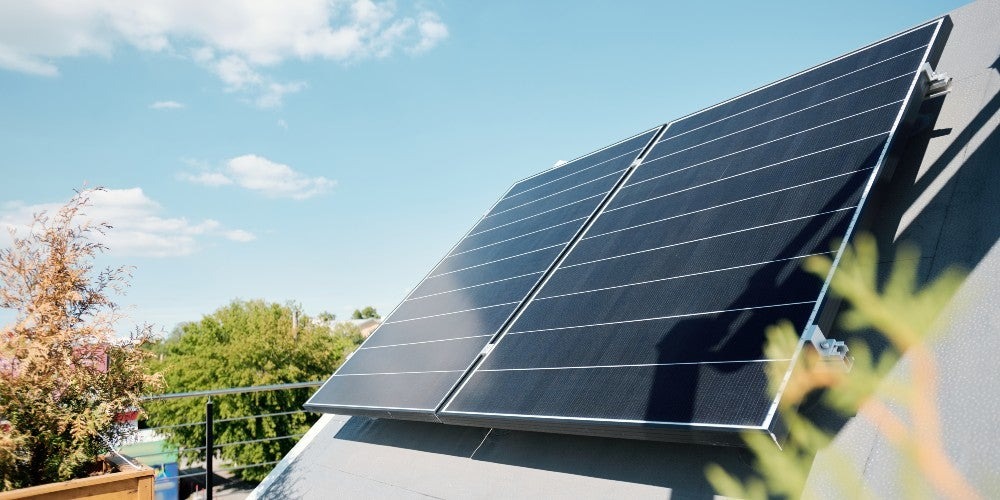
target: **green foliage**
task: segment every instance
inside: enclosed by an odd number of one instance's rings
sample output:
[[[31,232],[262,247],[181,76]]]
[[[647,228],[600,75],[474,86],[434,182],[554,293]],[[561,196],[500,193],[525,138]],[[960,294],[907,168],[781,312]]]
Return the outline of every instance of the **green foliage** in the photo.
[[[877,329],[899,350],[904,350],[911,345],[924,340],[932,333],[935,320],[963,280],[965,273],[957,269],[949,269],[940,274],[934,281],[922,287],[918,286],[917,271],[920,253],[915,247],[905,244],[900,247],[892,271],[882,290],[878,289],[877,279],[878,253],[875,238],[862,234],[852,246],[846,248],[840,265],[831,284],[832,292],[847,299],[853,307],[840,318],[843,327],[848,330]],[[812,257],[806,263],[806,270],[824,278],[832,264],[828,258]]]
[[[313,322],[308,316],[298,315],[298,329],[293,329],[293,307],[261,301],[241,301],[237,300],[196,322],[183,324],[155,351],[161,355],[149,368],[163,373],[170,393],[298,382],[323,379],[331,374],[359,343],[351,336],[334,334],[329,327]],[[216,444],[303,434],[318,417],[312,414],[302,413],[219,422],[224,419],[253,415],[288,412],[299,409],[313,391],[309,388],[214,397]],[[278,460],[291,449],[296,439],[276,439],[242,445],[224,446],[216,453],[232,467]],[[185,398],[157,402],[148,406],[149,424],[154,427],[204,421],[205,398]],[[204,426],[183,426],[163,430],[170,442],[182,450],[204,446]],[[255,481],[264,479],[271,466],[245,468],[235,472],[245,479]],[[187,459],[197,460],[201,450],[181,452]]]
[[[901,247],[887,280],[880,290],[877,272],[878,258],[876,243],[870,235],[858,235],[854,244],[845,250],[831,284],[831,293],[844,298],[850,307],[839,319],[844,331],[875,330],[889,341],[890,349],[876,358],[866,344],[856,341],[849,344],[854,361],[850,374],[822,360],[813,349],[804,349],[798,357],[790,380],[784,381],[784,369],[768,373],[772,394],[783,388],[779,414],[790,433],[781,450],[765,434],[745,433],[744,440],[755,456],[756,476],[742,482],[714,463],[706,468],[706,476],[718,493],[726,496],[751,499],[778,497],[797,498],[803,494],[815,454],[829,445],[833,436],[817,426],[798,410],[804,399],[820,393],[822,404],[849,417],[864,407],[864,417],[871,420],[901,454],[904,462],[898,484],[912,488],[908,493],[930,491],[952,498],[977,498],[976,494],[949,460],[940,437],[936,407],[935,363],[924,343],[932,333],[934,322],[964,279],[963,272],[948,269],[924,287],[917,280],[918,251],[911,247]],[[826,451],[843,498],[873,498],[873,492],[863,483],[864,477],[847,457],[830,448]],[[799,334],[788,321],[769,328],[765,350],[769,357],[779,358],[799,342]],[[904,351],[911,362],[911,385],[889,384],[884,379]],[[821,278],[826,278],[833,264],[827,257],[808,258],[804,268]],[[894,405],[909,413],[905,420],[889,409]]]
[[[336,323],[331,328],[331,333],[334,337],[347,339],[355,345],[359,345],[363,342],[365,338],[360,328],[354,324],[348,323]]]
[[[0,308],[13,310],[16,320],[0,329],[0,491],[78,478],[86,475],[100,454],[108,451],[108,443],[125,436],[129,430],[115,421],[116,415],[138,409],[141,396],[160,387],[158,376],[143,373],[143,361],[148,355],[143,346],[150,340],[150,327],[139,328],[130,339],[116,339],[114,325],[119,316],[112,294],[128,284],[129,268],[105,269],[96,273],[91,262],[106,247],[91,240],[94,232],[102,233],[111,226],[79,224],[73,221],[87,205],[89,191],[80,192],[52,218],[40,213],[24,238],[14,234],[11,248],[0,250]]]
[[[352,319],[380,319],[381,317],[373,306],[367,306],[362,309],[355,309],[352,314]]]

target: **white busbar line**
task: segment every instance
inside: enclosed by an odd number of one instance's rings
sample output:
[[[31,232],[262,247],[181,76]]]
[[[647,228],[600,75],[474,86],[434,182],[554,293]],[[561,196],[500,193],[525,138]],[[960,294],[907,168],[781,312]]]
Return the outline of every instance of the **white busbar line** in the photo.
[[[458,288],[430,294],[407,298],[406,301],[418,300],[436,296],[488,285],[510,280],[541,274],[545,271],[538,271],[536,272],[528,273],[510,277],[490,281]]]
[[[896,101],[881,105],[871,109],[850,115],[783,136],[758,144],[751,146],[706,160],[671,171],[678,172],[692,168],[735,155],[783,140],[846,120],[853,118],[884,108],[902,103],[902,99]],[[665,155],[648,161],[643,164],[651,163],[668,157]],[[644,180],[631,184],[635,185],[646,181]]]
[[[514,368],[482,369],[476,370],[479,372],[501,372],[524,371],[568,370],[610,369],[613,368],[637,368],[652,367],[673,366],[696,365],[749,363],[788,362],[791,358],[780,358],[772,359],[766,358],[764,359],[749,359],[725,361],[676,362],[664,363],[649,363],[606,365],[565,366],[557,367],[534,367]]]
[[[866,141],[881,136],[886,135],[890,132],[886,131],[865,137],[797,156],[735,174],[699,184],[656,196],[616,207],[606,210],[606,212],[611,212],[646,202],[702,187],[708,185],[721,182],[745,175],[755,173],[763,170],[795,161],[857,143]],[[650,181],[673,174],[675,172],[667,172],[638,182],[634,185],[644,182]]]
[[[469,336],[450,338],[404,343],[392,344],[376,346],[364,347],[359,348],[358,350],[371,349],[376,349],[396,347],[444,342],[470,339],[486,337],[492,337],[493,334],[486,334],[482,335]]]
[[[513,331],[508,332],[507,335],[533,333],[595,327],[642,322],[709,315],[715,314],[782,307],[810,304],[814,304],[816,301],[801,301],[795,302],[738,308],[669,315],[607,322],[547,328],[529,330]]]
[[[651,129],[644,131],[601,148],[570,160],[565,164],[548,168],[523,178],[517,179],[505,195],[515,190],[513,188],[530,180],[544,176],[561,168],[582,162],[586,159],[631,141],[640,139],[644,137],[653,137],[662,128],[662,124]],[[648,139],[642,143],[648,143]]]
[[[733,266],[705,271],[649,280],[586,290],[555,295],[538,297],[536,300],[545,300],[609,290],[638,286],[660,282],[721,272],[775,263],[807,258],[812,256],[825,255],[833,252],[824,252],[800,255],[792,257],[771,260]]]
[[[459,272],[466,270],[484,266],[518,257],[545,250],[565,245],[569,242],[563,242],[536,249],[490,261],[454,270],[429,276],[425,279],[429,279]]]
[[[498,241],[463,251],[450,254],[446,257],[446,259],[496,245],[527,236],[548,230],[560,226],[586,219],[586,217],[582,217],[570,220],[532,231]]]
[[[561,268],[566,268],[579,266],[645,253],[705,240],[731,235],[800,220],[809,219],[824,215],[835,213],[856,208],[856,206],[852,206],[823,212],[751,227],[714,235],[646,249],[602,258],[584,262],[566,265]]]
[[[878,83],[840,95],[822,102],[814,104],[786,114],[766,120],[732,132],[672,152],[660,157],[671,156],[677,154],[717,141],[736,135],[749,130],[769,124],[840,99],[850,96],[905,77],[911,77],[913,73],[912,71]]]
[[[544,186],[572,176],[577,175],[590,169],[594,168],[640,150],[643,148],[637,148],[614,157],[575,171],[568,174],[551,180],[533,187],[514,193],[503,199],[510,199],[521,195]],[[568,167],[573,163],[571,162],[570,164],[562,165],[559,167]]]
[[[584,182],[544,196],[532,200],[527,202],[486,215],[484,219],[490,218],[514,210],[552,197],[604,179],[619,174],[619,175],[626,169],[621,169],[619,170],[594,179],[589,180]]]
[[[440,317],[486,309],[499,307],[516,304],[520,304],[520,300],[511,302],[501,303],[478,307],[454,311],[419,317],[385,322],[384,324],[395,324],[415,321]]]
[[[874,168],[872,167],[862,169],[814,180],[800,184],[783,188],[728,202],[696,210],[630,226],[616,229],[588,236],[586,239],[596,238],[641,227],[687,216],[731,205],[788,191],[842,177],[849,176]]]
[[[466,238],[491,231],[514,224],[551,212],[579,203],[598,197],[604,196],[604,193],[599,194],[587,197],[559,206],[531,215],[502,224],[480,231],[468,234]]]
[[[912,49],[857,69],[791,93],[782,96],[744,110],[707,123],[672,136],[666,137],[659,142],[662,143],[695,131],[763,107],[773,103],[826,84],[845,77],[865,70],[881,64],[923,49],[927,45],[925,45]],[[912,75],[912,71],[906,74]]]
[[[602,365],[573,366],[551,367],[513,368],[489,369],[480,369],[476,372],[501,372],[524,371],[576,370],[593,369],[634,368],[672,366],[753,363],[786,362],[791,360],[784,358],[776,358],[774,359],[755,359],[723,361],[682,362],[664,363],[646,363],[636,364]],[[442,373],[451,373],[464,372],[464,370],[428,370],[422,371],[379,372],[365,373],[350,373],[346,374],[338,373],[333,376],[337,377],[410,375],[419,374]]]

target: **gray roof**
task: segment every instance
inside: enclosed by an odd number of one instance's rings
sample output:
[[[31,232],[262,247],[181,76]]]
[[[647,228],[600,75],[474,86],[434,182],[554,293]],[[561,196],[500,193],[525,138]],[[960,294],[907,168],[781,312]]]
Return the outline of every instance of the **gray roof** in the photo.
[[[1000,345],[1000,244],[1000,120],[1000,4],[998,0],[974,2],[951,13],[955,25],[937,68],[955,78],[950,96],[924,105],[941,107],[935,124],[911,138],[889,184],[885,186],[873,229],[888,256],[896,241],[914,241],[921,249],[920,278],[926,281],[953,264],[971,271],[944,319],[945,336],[931,345],[939,367],[939,400],[943,436],[952,459],[974,486],[987,496],[1000,497],[1000,482],[993,466],[1000,458],[996,444],[1000,442],[1000,384],[995,383]],[[717,462],[733,472],[749,472],[747,452],[739,449],[447,426],[438,424],[325,415],[255,491],[259,497],[337,498],[471,498],[552,497],[709,498],[714,494],[704,478],[705,465]],[[840,491],[830,472],[837,456],[846,456],[882,497],[901,495],[896,466],[900,457],[862,412],[841,428],[833,445],[815,458],[807,490],[819,497],[840,498],[850,494]],[[908,361],[904,358],[891,377],[905,379]]]
[[[744,468],[745,452],[737,449],[464,427],[421,422],[325,415],[312,429],[281,470],[276,469],[257,491],[265,498],[473,498],[482,496],[568,498],[623,496],[633,498],[662,498],[671,487],[705,499],[713,493],[703,476],[703,463],[718,462],[729,468]]]

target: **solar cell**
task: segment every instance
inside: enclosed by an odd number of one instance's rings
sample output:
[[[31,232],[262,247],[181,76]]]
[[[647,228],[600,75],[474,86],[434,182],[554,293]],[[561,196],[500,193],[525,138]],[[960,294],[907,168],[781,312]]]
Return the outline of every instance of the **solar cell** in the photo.
[[[932,59],[942,43],[943,18],[673,122],[581,234],[486,354],[466,376],[437,416],[443,422],[628,437],[736,443],[735,431],[751,429],[775,433],[780,424],[773,419],[777,399],[767,392],[766,366],[788,369],[801,347],[772,359],[763,355],[764,328],[786,318],[802,333],[813,326],[825,292],[824,282],[800,270],[803,258],[817,254],[838,255],[833,243],[850,235],[902,123],[920,97],[921,66]]]
[[[305,404],[310,410],[401,418],[435,420],[434,412],[491,339],[508,323],[509,319],[626,174],[662,126],[515,183],[435,267],[351,357]]]

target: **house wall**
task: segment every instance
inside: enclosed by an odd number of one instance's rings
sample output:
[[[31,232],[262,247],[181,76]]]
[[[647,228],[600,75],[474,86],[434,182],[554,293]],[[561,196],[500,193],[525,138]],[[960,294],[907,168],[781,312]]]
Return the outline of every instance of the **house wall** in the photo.
[[[968,5],[951,13],[955,25],[937,69],[955,77],[952,92],[942,100],[925,103],[926,130],[911,137],[890,182],[882,190],[872,227],[883,249],[882,270],[889,269],[895,245],[910,240],[921,249],[920,280],[927,282],[952,265],[971,271],[943,321],[943,334],[932,346],[939,367],[942,431],[950,457],[986,497],[1000,497],[1000,475],[996,468],[1000,438],[1000,386],[993,381],[1000,372],[995,360],[1000,350],[1000,206],[1000,46],[1000,0],[988,0]],[[446,426],[437,424],[325,415],[255,492],[258,497],[328,498],[381,497],[405,498],[530,497],[561,498],[711,498],[714,493],[703,477],[706,465],[716,462],[736,474],[748,474],[752,457],[740,449]],[[899,497],[902,486],[895,470],[899,457],[863,412],[841,427],[833,445],[816,456],[806,491],[814,497],[843,498],[845,493],[833,471],[838,457],[846,457],[882,497]],[[909,363],[904,357],[890,378],[905,380]]]

